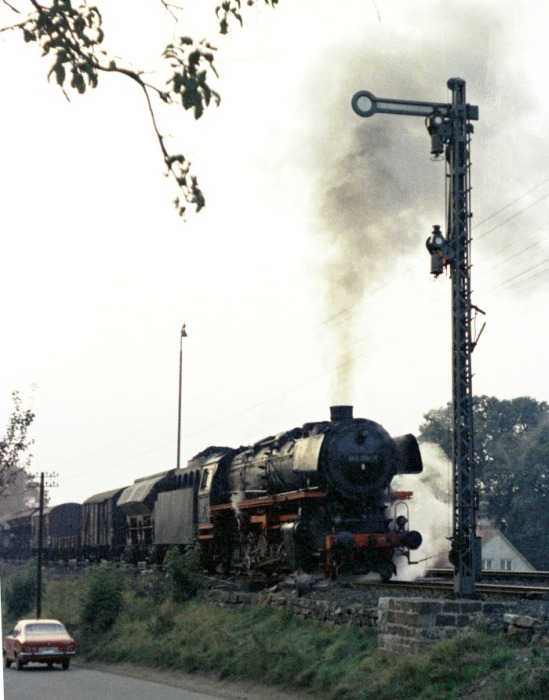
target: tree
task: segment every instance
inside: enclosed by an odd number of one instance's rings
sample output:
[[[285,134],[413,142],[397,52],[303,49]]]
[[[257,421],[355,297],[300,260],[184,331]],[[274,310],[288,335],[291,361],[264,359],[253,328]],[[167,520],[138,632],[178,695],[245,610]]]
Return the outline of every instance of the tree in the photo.
[[[16,23],[0,28],[0,32],[19,32],[25,42],[38,44],[43,54],[51,60],[48,78],[53,78],[69,99],[66,90],[71,89],[80,94],[99,85],[99,75],[118,74],[133,82],[141,91],[148,110],[168,175],[173,178],[179,191],[174,203],[180,216],[184,216],[188,204],[194,205],[197,212],[205,206],[205,197],[191,168],[191,164],[182,153],[172,153],[159,126],[159,109],[175,105],[193,113],[195,119],[199,119],[211,103],[219,104],[220,96],[210,85],[213,75],[218,76],[214,61],[216,48],[206,40],[196,40],[188,36],[180,36],[162,48],[161,57],[168,67],[167,81],[161,70],[151,71],[125,64],[124,60],[108,54],[103,48],[105,33],[102,15],[98,5],[89,5],[83,0],[78,7],[74,7],[72,0],[51,0],[47,3],[36,0],[1,0],[18,19]],[[214,7],[219,33],[226,34],[235,22],[243,25],[242,0],[223,0]],[[175,32],[184,9],[165,0],[156,0],[173,21]],[[279,0],[246,0],[247,7],[262,3],[274,8]],[[131,28],[131,16],[127,24]]]
[[[29,473],[29,469],[32,458],[29,450],[34,441],[27,434],[35,416],[31,409],[22,409],[22,402],[18,392],[12,392],[14,407],[9,419],[4,437],[0,441],[0,516],[4,517],[8,514],[14,513],[37,504],[38,492],[38,486]]]
[[[80,621],[86,637],[102,634],[111,629],[123,607],[123,599],[125,583],[125,578],[123,569],[112,563],[105,562],[94,568],[89,579],[87,587],[81,600]]]
[[[538,569],[549,567],[549,480],[549,404],[527,397],[520,397],[510,400],[499,400],[495,397],[479,396],[473,402],[475,440],[476,476],[482,513],[497,523],[506,522],[508,537]],[[433,410],[424,415],[425,422],[420,426],[420,439],[425,442],[436,442],[451,458],[452,422],[452,411],[449,403],[446,407]]]

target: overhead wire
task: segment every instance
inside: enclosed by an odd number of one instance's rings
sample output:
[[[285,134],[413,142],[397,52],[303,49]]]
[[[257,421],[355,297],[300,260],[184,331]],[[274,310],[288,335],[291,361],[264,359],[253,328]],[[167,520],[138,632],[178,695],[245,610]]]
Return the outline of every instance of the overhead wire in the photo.
[[[221,390],[226,390],[253,374],[262,375],[266,367],[272,367],[273,362],[280,356],[281,349],[305,343],[307,338],[316,337],[322,329],[347,320],[356,312],[357,302],[328,315],[318,323],[311,326],[302,334],[292,339],[291,343],[285,341],[261,357],[261,362],[226,379],[222,386],[218,385],[199,397],[198,404],[206,404],[219,396]],[[300,377],[296,382],[281,388],[275,379],[270,381],[271,386],[276,392],[255,385],[256,400],[248,396],[242,407],[231,412],[231,418],[244,415],[270,402],[291,394],[306,386],[314,384],[334,370],[325,367],[329,355],[325,352],[318,359],[316,372],[305,376],[298,366],[291,375]],[[391,326],[399,331],[398,323],[403,317],[415,314],[434,300],[432,296],[414,305],[401,309],[401,313],[384,324],[368,329],[368,336],[360,336],[351,342],[356,351],[351,360],[355,362],[367,356],[373,356],[396,339],[382,336]],[[480,233],[478,229],[548,182],[548,177],[473,226],[475,239],[486,238],[524,213],[538,205],[549,197],[548,193],[531,202],[486,231]],[[526,284],[546,273],[547,258],[513,274],[484,291],[485,296]],[[386,282],[377,286],[369,295],[369,299],[375,298],[384,293],[394,293],[400,280],[409,276],[418,265],[414,262]],[[159,452],[174,442],[170,438],[138,452],[127,451],[114,461],[108,460],[111,466],[127,463],[134,459]],[[226,408],[220,407],[221,416],[212,416],[207,425],[189,426],[189,430],[185,433],[188,438],[209,430],[226,419]],[[541,243],[536,240],[525,248],[522,239],[522,250],[497,261],[488,271],[493,270],[514,260],[526,251],[536,249]],[[417,329],[443,319],[443,313],[435,317],[428,317]],[[516,244],[512,241],[501,250],[508,250]],[[442,289],[435,297],[446,296]],[[372,343],[372,338],[379,335],[377,342]],[[360,344],[366,344],[366,349],[360,350]],[[193,414],[197,405],[195,400],[192,407]],[[113,441],[111,445],[121,446],[119,442]],[[368,304],[368,308],[375,306],[375,302]],[[535,274],[526,277],[531,271]],[[109,446],[102,445],[103,450]]]

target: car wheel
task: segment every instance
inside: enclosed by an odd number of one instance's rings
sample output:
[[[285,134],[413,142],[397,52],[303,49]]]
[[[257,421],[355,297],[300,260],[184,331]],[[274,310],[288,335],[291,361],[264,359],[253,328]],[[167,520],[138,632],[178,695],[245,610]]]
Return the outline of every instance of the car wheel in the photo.
[[[18,671],[22,671],[24,667],[24,666],[23,662],[21,658],[17,658],[16,661],[16,667]]]
[[[65,659],[63,660],[62,661],[62,669],[64,670],[68,670],[70,665],[70,659]]]
[[[4,662],[5,668],[10,668],[12,663],[12,660],[6,655],[4,659]]]

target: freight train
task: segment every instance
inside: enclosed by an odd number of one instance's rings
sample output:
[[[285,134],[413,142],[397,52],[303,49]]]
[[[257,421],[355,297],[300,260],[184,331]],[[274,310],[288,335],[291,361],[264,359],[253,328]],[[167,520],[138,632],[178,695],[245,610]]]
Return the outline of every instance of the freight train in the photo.
[[[132,485],[94,495],[81,504],[63,504],[43,511],[43,556],[50,559],[81,558],[89,561],[107,559],[161,563],[170,546],[185,548],[199,545],[204,566],[209,572],[275,576],[298,570],[309,572],[320,569],[333,579],[344,573],[361,574],[376,573],[386,582],[396,571],[396,560],[400,557],[410,562],[410,552],[422,545],[421,533],[409,529],[409,492],[391,491],[392,478],[401,474],[418,474],[424,469],[418,444],[413,434],[392,438],[382,426],[368,419],[354,418],[352,406],[333,406],[329,421],[312,422],[242,448],[210,447],[194,456],[183,469],[173,469],[136,480]],[[1,534],[0,555],[32,553],[36,548],[38,514],[36,510],[8,519]]]

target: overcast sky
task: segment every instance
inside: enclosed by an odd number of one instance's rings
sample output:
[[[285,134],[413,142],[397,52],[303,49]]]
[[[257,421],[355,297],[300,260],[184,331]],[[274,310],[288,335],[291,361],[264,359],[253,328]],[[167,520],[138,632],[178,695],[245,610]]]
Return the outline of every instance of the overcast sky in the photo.
[[[430,161],[430,140],[421,118],[380,115],[362,120],[350,109],[352,94],[364,88],[381,97],[450,102],[447,79],[458,75],[467,81],[467,100],[481,108],[472,141],[473,303],[485,312],[478,322],[487,324],[473,356],[474,392],[508,398],[525,395],[549,401],[547,349],[549,166],[546,34],[549,14],[545,2],[410,0],[304,0],[248,11],[244,28],[225,38],[215,36],[215,19],[197,10],[209,3],[185,2],[191,29],[217,44],[222,103],[198,122],[178,111],[165,116],[161,127],[192,160],[208,199],[206,210],[182,223],[170,202],[174,198],[139,90],[119,77],[102,75],[99,88],[69,102],[47,78],[49,62],[15,36],[0,35],[3,143],[0,153],[2,249],[1,289],[3,342],[0,346],[0,425],[11,411],[11,391],[18,390],[35,411],[33,469],[60,474],[50,502],[83,501],[91,495],[176,466],[179,331],[187,323],[183,352],[182,462],[211,444],[239,446],[310,421],[327,419],[332,403],[353,403],[356,415],[381,422],[392,435],[417,431],[425,411],[445,405],[451,399],[450,280],[431,277],[425,243],[433,224],[445,224],[445,164]],[[119,1],[104,14],[109,49],[151,66],[171,33],[160,2]],[[2,7],[1,21],[11,23],[10,13]]]

